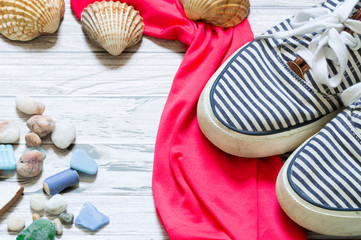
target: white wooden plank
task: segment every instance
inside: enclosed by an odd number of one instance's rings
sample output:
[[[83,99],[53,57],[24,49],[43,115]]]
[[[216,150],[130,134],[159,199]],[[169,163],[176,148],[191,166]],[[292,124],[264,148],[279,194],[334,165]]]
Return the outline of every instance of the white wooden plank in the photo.
[[[20,54],[10,54],[0,52],[0,89],[6,89],[6,91],[0,91],[0,96],[6,96],[27,93],[34,95],[116,95],[128,95],[128,94],[148,96],[151,95],[167,95],[171,84],[183,57],[183,53],[168,54],[152,53],[125,53],[117,59],[105,53],[99,53],[95,54],[91,53],[74,54],[68,53],[41,53],[27,52]]]
[[[69,0],[67,1],[67,6],[63,22],[60,26],[59,31],[55,34],[42,36],[30,42],[16,42],[8,40],[2,36],[0,40],[0,48],[3,52],[24,51],[53,51],[86,52],[92,51],[97,52],[104,52],[104,50],[90,42],[81,29],[81,25],[80,22],[73,13],[70,8]],[[251,12],[249,17],[254,33],[259,34],[280,21],[293,15],[301,9],[313,6],[320,1],[319,0],[297,1],[287,1],[283,0],[271,1],[258,0],[256,1],[251,1]],[[142,42],[134,47],[129,48],[124,52],[185,52],[182,43],[175,41],[170,41],[154,38],[144,37]]]
[[[57,121],[66,120],[72,122],[75,126],[77,130],[76,144],[95,143],[154,143],[161,112],[166,100],[164,96],[156,97],[132,96],[114,97],[109,96],[94,97],[96,96],[82,97],[61,96],[45,97],[39,97],[46,105],[46,109],[44,114],[51,116]],[[0,99],[0,105],[1,119],[14,119],[18,124],[21,130],[21,138],[20,143],[24,143],[24,136],[28,131],[26,123],[28,116],[16,110],[14,97],[4,97]],[[45,143],[50,141],[49,137],[43,140]]]
[[[15,171],[5,171],[0,175],[0,179],[5,180],[10,183],[18,183],[25,186],[25,191],[27,194],[43,192],[42,187],[42,183],[46,178],[69,168],[73,150],[78,149],[82,149],[88,152],[92,158],[96,161],[99,167],[98,172],[96,176],[91,176],[84,174],[80,174],[80,183],[78,187],[66,191],[65,195],[90,196],[104,195],[125,196],[152,196],[151,181],[153,165],[153,158],[154,144],[136,144],[78,144],[69,149],[63,150],[56,147],[52,144],[48,144],[42,145],[48,154],[43,165],[43,171],[36,178],[25,178],[17,175]],[[23,152],[26,148],[24,144],[19,145],[14,145],[16,159],[19,159]]]

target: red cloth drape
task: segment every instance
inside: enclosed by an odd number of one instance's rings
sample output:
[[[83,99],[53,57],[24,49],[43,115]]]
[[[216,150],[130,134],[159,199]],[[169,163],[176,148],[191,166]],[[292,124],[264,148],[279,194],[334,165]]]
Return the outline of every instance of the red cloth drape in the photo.
[[[161,118],[156,142],[153,173],[153,192],[156,209],[160,219],[171,239],[240,239],[251,240],[258,239],[281,240],[297,240],[306,239],[305,232],[288,218],[282,211],[277,202],[275,194],[275,180],[283,162],[278,156],[261,159],[247,159],[231,156],[217,149],[202,134],[198,126],[196,114],[197,102],[201,92],[206,83],[219,66],[237,49],[254,38],[247,20],[236,27],[227,29],[216,27],[200,22],[193,22],[186,18],[182,7],[178,0],[124,0],[139,10],[145,24],[144,34],[154,37],[183,41],[187,51],[176,75]],[[95,0],[71,0],[72,7],[76,15],[80,18],[82,10]]]

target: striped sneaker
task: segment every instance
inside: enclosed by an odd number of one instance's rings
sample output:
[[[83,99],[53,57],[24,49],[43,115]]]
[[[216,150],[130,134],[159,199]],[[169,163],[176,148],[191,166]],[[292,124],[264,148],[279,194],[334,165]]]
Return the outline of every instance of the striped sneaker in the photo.
[[[289,217],[300,225],[312,231],[328,235],[345,236],[356,236],[361,235],[361,98],[341,112],[320,131],[295,150],[286,162],[279,174],[276,185],[277,198],[281,206]]]
[[[317,7],[300,12],[294,18],[288,19],[276,26],[237,51],[223,64],[206,85],[200,97],[198,104],[198,120],[201,130],[210,141],[221,149],[231,154],[244,157],[263,157],[287,152],[295,149],[308,138],[317,132],[339,112],[342,107],[346,105],[342,97],[343,92],[351,86],[361,81],[361,52],[360,48],[361,14],[359,0],[328,0]]]

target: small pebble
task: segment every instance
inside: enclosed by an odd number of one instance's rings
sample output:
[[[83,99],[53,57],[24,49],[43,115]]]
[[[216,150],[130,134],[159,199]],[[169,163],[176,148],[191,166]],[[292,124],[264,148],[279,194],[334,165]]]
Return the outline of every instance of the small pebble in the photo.
[[[32,217],[33,221],[39,220],[37,219],[40,219],[40,215],[36,213],[35,214],[34,213]]]
[[[40,115],[44,112],[45,108],[45,105],[41,102],[33,98],[27,96],[21,95],[20,95],[16,97],[16,107],[21,111],[27,114],[32,115]]]
[[[14,231],[18,232],[22,230],[25,226],[25,221],[24,217],[23,217],[19,215],[13,215],[8,219],[7,226],[9,231]]]
[[[20,137],[20,129],[17,124],[13,121],[9,120],[5,120],[1,122],[0,123],[0,143],[14,143],[18,141]]]
[[[29,133],[27,134],[26,134],[25,138],[26,144],[27,146],[32,147],[40,146],[42,142],[41,138],[36,134],[34,133]]]
[[[70,163],[71,168],[84,173],[92,175],[96,174],[98,170],[98,164],[90,157],[88,153],[81,149],[76,149],[73,153]]]
[[[32,116],[27,122],[27,126],[31,131],[35,133],[41,138],[45,137],[53,131],[55,127],[55,122],[51,117],[42,115],[34,115],[36,116]]]
[[[16,166],[16,169],[18,174],[24,177],[33,177],[37,175],[42,171],[43,163],[43,156],[40,152],[36,150],[32,150],[32,151],[27,152],[22,155]]]
[[[88,202],[86,202],[80,212],[78,216],[75,220],[75,225],[79,225],[92,231],[95,231],[101,227],[109,222],[109,217],[98,211],[98,210],[95,206]]]
[[[68,225],[73,224],[74,218],[74,214],[70,213],[61,213],[60,215],[60,219],[64,225],[65,224]]]
[[[53,142],[55,145],[56,146],[61,149],[65,149],[71,145],[71,144],[74,140],[76,136],[76,132],[75,128],[71,123],[65,122],[59,122],[61,123],[56,123],[56,125],[55,129],[52,133],[51,138]]]
[[[27,228],[20,232],[16,239],[17,240],[51,240],[55,239],[56,231],[54,223],[45,218],[41,218],[31,223]]]
[[[30,200],[30,206],[32,210],[39,212],[44,210],[45,208],[46,201],[45,197],[41,194],[32,194]]]
[[[45,149],[44,149],[40,146],[36,146],[38,147],[34,147],[26,148],[23,152],[23,154],[27,152],[32,150],[36,150],[42,153],[43,157],[44,160],[46,157],[46,153]]]
[[[51,199],[46,202],[45,210],[49,213],[54,215],[58,215],[66,210],[66,209],[68,205],[63,196],[59,194],[55,194]]]
[[[63,231],[63,226],[60,220],[58,219],[60,218],[57,218],[53,220],[54,226],[55,224],[56,234],[58,235],[62,235]]]

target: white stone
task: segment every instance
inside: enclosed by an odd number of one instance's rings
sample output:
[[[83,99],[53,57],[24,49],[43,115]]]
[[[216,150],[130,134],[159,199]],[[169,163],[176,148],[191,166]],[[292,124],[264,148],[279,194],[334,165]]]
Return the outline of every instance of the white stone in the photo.
[[[58,235],[62,235],[63,231],[63,226],[59,218],[57,218],[53,220],[54,226],[55,224],[56,234]]]
[[[51,138],[53,142],[58,148],[65,149],[70,146],[70,145],[74,140],[76,136],[76,132],[75,128],[71,123],[67,122],[57,122],[55,128],[52,133]]]
[[[35,211],[40,212],[38,211],[43,211],[45,209],[46,201],[45,197],[41,194],[33,194],[30,199],[30,207]]]
[[[32,115],[41,115],[44,111],[45,109],[45,105],[41,102],[33,98],[27,96],[21,95],[20,95],[16,97],[16,105],[19,110],[27,114]]]
[[[49,213],[54,215],[58,215],[66,210],[66,209],[68,205],[63,196],[59,194],[55,194],[51,199],[46,202],[45,210]]]
[[[0,122],[0,143],[14,143],[18,141],[20,137],[20,129],[17,124],[13,121],[9,120],[5,120],[5,121]]]
[[[22,230],[25,226],[25,221],[24,217],[23,217],[19,215],[13,215],[8,219],[7,226],[9,231],[14,231],[18,232]]]

